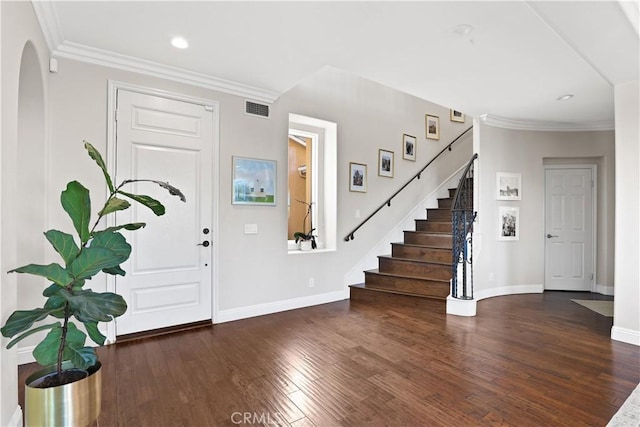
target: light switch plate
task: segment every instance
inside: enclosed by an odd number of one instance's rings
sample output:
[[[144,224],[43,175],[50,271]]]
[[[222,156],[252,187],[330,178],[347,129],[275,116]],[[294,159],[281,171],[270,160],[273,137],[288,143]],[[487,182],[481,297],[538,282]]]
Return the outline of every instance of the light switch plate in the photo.
[[[257,224],[244,224],[244,233],[247,234],[257,234],[258,232],[258,228]]]

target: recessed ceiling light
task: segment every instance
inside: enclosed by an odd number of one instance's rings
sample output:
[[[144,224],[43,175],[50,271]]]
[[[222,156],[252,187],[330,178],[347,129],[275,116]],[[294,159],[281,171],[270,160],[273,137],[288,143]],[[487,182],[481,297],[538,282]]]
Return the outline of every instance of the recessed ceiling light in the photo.
[[[175,37],[171,39],[171,45],[179,49],[186,49],[189,45],[186,39],[185,39],[181,37]]]
[[[573,98],[575,96],[572,94],[566,94],[561,96],[555,99],[558,101],[565,101]]]
[[[469,35],[473,32],[474,28],[474,27],[468,24],[463,24],[457,26],[452,29],[451,33],[454,35],[461,37],[465,37]]]

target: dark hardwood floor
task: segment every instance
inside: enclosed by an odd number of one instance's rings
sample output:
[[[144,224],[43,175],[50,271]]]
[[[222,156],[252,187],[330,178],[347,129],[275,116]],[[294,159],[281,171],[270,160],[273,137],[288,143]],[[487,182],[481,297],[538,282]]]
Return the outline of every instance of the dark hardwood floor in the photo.
[[[384,303],[374,306],[366,303],[345,301],[113,345],[99,350],[103,368],[103,407],[98,426],[222,426],[247,425],[336,426],[459,426],[486,425],[539,426],[605,426],[640,380],[640,348],[609,339],[612,320],[571,302],[570,298],[603,299],[599,295],[563,292],[547,292],[543,294],[505,296],[479,301],[477,317],[465,318],[427,312],[415,306]],[[31,364],[20,367],[21,380],[34,369]]]

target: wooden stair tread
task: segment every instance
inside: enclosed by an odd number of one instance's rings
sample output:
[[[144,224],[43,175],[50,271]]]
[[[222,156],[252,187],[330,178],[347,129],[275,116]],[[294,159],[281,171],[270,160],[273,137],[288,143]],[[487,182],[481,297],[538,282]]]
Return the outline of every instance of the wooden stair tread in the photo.
[[[400,242],[391,242],[391,245],[402,245],[412,247],[416,247],[430,249],[443,250],[447,250],[451,251],[452,247],[443,246],[423,245],[410,243]]]
[[[446,300],[448,297],[443,297],[424,295],[406,292],[401,292],[387,289],[379,288],[366,287],[366,284],[362,283],[357,284],[353,284],[348,286],[351,288],[356,288],[373,292],[378,292],[382,293],[398,295],[407,296],[418,298],[422,298],[432,300]]]
[[[392,255],[388,254],[389,255],[379,255],[378,258],[382,258],[391,259],[399,261],[406,261],[415,263],[432,264],[443,266],[448,266],[452,265],[450,263],[434,261],[428,261],[410,258],[394,257]]]
[[[390,277],[394,277],[406,279],[420,280],[427,281],[436,282],[440,282],[449,286],[450,280],[433,278],[428,278],[416,276],[394,273],[388,273],[380,272],[379,269],[372,269],[370,270],[366,270],[365,273],[377,274],[378,275]],[[442,265],[448,265],[447,263]]]
[[[430,235],[447,236],[451,236],[454,234],[451,232],[445,232],[429,231],[409,230],[404,230],[405,233],[410,233],[423,234]]]

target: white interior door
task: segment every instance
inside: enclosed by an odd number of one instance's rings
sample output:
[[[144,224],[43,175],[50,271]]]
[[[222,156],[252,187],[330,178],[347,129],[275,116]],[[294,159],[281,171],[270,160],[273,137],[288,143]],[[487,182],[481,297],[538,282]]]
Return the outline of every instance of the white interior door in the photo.
[[[588,168],[573,168],[569,169],[545,169],[545,289],[556,290],[591,291],[594,271],[593,264],[593,195],[592,170]]]
[[[154,179],[168,182],[181,190],[186,196],[186,204],[152,183],[136,183],[130,192],[152,196],[165,205],[167,214],[157,217],[146,207],[135,203],[127,210],[117,213],[117,223],[146,222],[147,227],[126,235],[133,249],[130,259],[122,266],[127,276],[116,278],[116,291],[124,296],[128,304],[128,311],[116,320],[116,334],[121,335],[212,319],[212,243],[212,189],[213,111],[205,106],[119,89],[117,94],[116,155],[116,183],[126,179]]]

